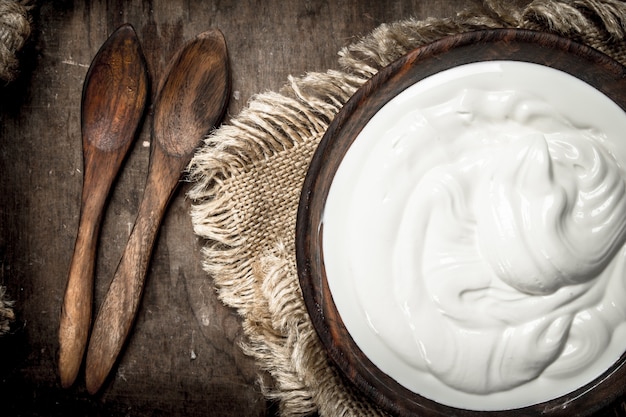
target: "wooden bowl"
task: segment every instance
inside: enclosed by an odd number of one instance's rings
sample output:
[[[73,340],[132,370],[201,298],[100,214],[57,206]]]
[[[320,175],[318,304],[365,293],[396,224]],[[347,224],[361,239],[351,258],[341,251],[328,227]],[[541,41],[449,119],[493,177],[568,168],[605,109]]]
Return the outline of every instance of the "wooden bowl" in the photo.
[[[594,381],[564,396],[545,402],[521,408],[499,411],[474,411],[446,406],[411,391],[377,368],[355,343],[340,317],[327,281],[322,244],[324,225],[322,216],[330,186],[343,157],[363,127],[386,103],[410,86],[429,76],[460,65],[481,61],[508,60],[534,63],[561,70],[586,82],[613,100],[622,109],[626,109],[626,71],[623,66],[603,54],[567,39],[548,34],[516,29],[500,29],[473,32],[449,37],[412,51],[382,70],[355,93],[331,123],[312,160],[304,185],[299,206],[296,231],[297,267],[305,302],[314,326],[328,354],[346,378],[375,403],[393,415],[448,416],[475,416],[489,414],[495,416],[528,416],[541,415],[562,416],[594,414],[623,395],[626,387],[626,355],[622,355],[614,365]]]

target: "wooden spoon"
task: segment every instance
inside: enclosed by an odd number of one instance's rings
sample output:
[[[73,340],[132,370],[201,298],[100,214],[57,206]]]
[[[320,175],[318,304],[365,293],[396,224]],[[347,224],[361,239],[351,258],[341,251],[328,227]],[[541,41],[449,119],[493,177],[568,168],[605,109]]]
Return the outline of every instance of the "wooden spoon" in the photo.
[[[59,341],[59,371],[62,387],[72,386],[81,365],[91,322],[94,269],[97,243],[104,206],[113,182],[136,134],[136,130],[142,118],[148,94],[148,77],[145,60],[136,34],[132,26],[126,24],[117,29],[103,45],[95,57],[88,71],[83,89],[81,114],[84,174],[81,202],[79,226],[60,318]]]
[[[220,30],[212,30],[202,34],[187,44],[173,60],[168,74],[162,83],[155,105],[152,134],[153,138],[149,172],[146,186],[136,222],[117,270],[95,321],[86,359],[86,389],[93,394],[99,390],[113,366],[133,323],[143,291],[146,273],[156,236],[167,205],[178,184],[182,170],[187,166],[195,149],[201,140],[216,124],[224,114],[230,91],[229,67],[226,43]]]

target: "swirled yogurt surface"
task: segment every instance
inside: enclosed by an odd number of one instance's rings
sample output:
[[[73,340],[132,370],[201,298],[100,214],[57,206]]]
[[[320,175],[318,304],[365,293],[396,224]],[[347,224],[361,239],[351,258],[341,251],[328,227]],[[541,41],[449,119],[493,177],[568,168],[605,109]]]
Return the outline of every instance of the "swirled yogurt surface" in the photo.
[[[460,66],[422,80],[395,97],[370,120],[346,154],[334,178],[323,214],[323,251],[327,277],[337,308],[357,344],[379,368],[408,388],[439,403],[468,409],[492,410],[522,407],[559,397],[593,380],[611,366],[626,349],[626,171],[626,115],[615,103],[589,85],[565,73],[536,64],[496,60]]]

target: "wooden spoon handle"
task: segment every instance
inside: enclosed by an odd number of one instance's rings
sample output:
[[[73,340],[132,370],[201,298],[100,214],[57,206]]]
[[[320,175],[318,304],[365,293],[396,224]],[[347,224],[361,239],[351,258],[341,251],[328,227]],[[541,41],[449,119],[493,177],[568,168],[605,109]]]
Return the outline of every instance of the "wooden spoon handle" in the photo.
[[[86,388],[92,394],[98,391],[106,378],[124,344],[135,318],[143,292],[145,278],[156,238],[169,200],[178,184],[180,172],[184,168],[176,158],[170,158],[162,152],[160,147],[156,147],[151,162],[150,173],[136,221],[117,269],[95,320],[86,358]]]
[[[86,182],[87,186],[83,191],[79,225],[74,251],[70,266],[68,280],[60,318],[59,337],[59,360],[58,364],[62,387],[69,387],[75,379],[79,370],[87,340],[91,318],[94,268],[99,227],[109,186],[105,184],[101,187],[94,186]],[[107,182],[107,178],[101,177],[101,183]]]

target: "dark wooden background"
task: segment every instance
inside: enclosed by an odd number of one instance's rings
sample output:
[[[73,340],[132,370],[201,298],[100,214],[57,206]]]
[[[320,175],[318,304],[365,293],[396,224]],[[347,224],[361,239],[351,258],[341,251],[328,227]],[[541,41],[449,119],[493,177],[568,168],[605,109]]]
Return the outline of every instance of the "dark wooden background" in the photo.
[[[92,58],[110,33],[123,22],[131,23],[138,32],[155,86],[167,61],[186,40],[211,27],[221,28],[227,40],[232,68],[233,91],[228,115],[236,116],[253,94],[281,88],[288,76],[336,68],[337,50],[384,22],[411,17],[447,16],[461,9],[480,4],[479,0],[296,0],[196,1],[192,0],[90,1],[59,0],[35,3],[33,37],[24,52],[22,77],[16,82],[0,89],[0,282],[16,302],[17,319],[10,334],[0,338],[0,416],[274,416],[277,406],[265,401],[258,386],[259,371],[237,346],[243,336],[237,314],[217,301],[212,284],[200,267],[201,242],[192,233],[184,185],[170,205],[156,246],[139,315],[124,355],[100,395],[88,396],[82,378],[69,390],[61,390],[56,372],[57,336],[60,308],[77,227],[82,178],[80,126],[80,99],[83,80]],[[114,272],[131,229],[143,191],[149,154],[149,115],[119,177],[104,220],[98,256],[95,304],[99,304]]]

